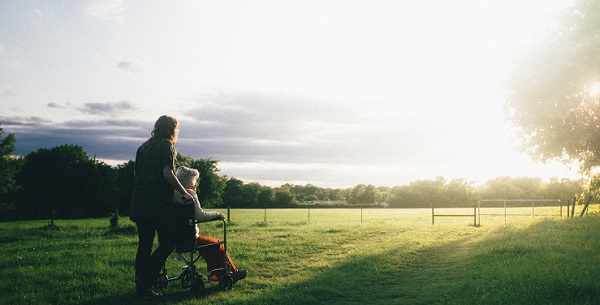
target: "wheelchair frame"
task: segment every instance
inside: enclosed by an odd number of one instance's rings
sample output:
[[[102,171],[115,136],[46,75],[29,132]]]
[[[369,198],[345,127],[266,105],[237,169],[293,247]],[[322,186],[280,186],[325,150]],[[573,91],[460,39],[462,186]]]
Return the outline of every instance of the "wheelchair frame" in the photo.
[[[199,272],[195,264],[201,256],[202,251],[210,249],[212,247],[218,247],[223,244],[224,249],[224,253],[227,253],[227,222],[222,219],[223,229],[223,239],[219,242],[211,244],[198,246],[194,245],[189,253],[188,259],[182,252],[183,260],[185,264],[181,269],[180,274],[174,277],[169,277],[167,273],[167,269],[164,265],[155,284],[155,288],[164,288],[168,287],[169,283],[180,280],[183,288],[189,288],[191,293],[195,295],[201,295],[205,292],[206,284],[211,283],[213,275],[222,274],[218,278],[218,285],[220,289],[225,291],[231,289],[234,283],[233,273],[231,271],[231,266],[224,255],[225,262],[223,267],[210,270],[205,279]],[[193,226],[199,222],[189,218],[189,225]],[[194,241],[195,244],[195,236]]]

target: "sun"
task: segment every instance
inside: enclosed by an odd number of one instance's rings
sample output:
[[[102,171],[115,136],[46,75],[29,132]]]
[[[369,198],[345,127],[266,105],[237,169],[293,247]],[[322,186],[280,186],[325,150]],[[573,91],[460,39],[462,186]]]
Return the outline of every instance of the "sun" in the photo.
[[[589,87],[587,91],[588,91],[589,96],[594,97],[598,97],[600,94],[600,81],[599,81],[592,83]]]

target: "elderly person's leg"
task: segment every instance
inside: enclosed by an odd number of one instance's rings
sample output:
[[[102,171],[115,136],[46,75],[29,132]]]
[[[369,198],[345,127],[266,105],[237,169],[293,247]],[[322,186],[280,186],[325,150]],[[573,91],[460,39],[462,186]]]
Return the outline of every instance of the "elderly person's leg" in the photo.
[[[235,281],[241,280],[247,276],[247,270],[238,270],[228,253],[225,253],[224,246],[222,244],[217,247],[210,247],[207,249],[202,251],[201,254],[203,258],[207,264],[207,272],[218,268],[222,268],[226,259],[229,264],[232,272]],[[217,243],[221,241],[219,239],[205,236],[198,236],[197,241],[197,245],[207,245]]]

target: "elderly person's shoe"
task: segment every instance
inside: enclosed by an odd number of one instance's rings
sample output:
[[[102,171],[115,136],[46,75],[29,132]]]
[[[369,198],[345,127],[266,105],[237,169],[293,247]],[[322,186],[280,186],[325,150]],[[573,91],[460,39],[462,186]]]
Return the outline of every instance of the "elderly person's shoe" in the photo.
[[[247,277],[248,271],[246,269],[242,269],[237,271],[234,276],[234,283]]]

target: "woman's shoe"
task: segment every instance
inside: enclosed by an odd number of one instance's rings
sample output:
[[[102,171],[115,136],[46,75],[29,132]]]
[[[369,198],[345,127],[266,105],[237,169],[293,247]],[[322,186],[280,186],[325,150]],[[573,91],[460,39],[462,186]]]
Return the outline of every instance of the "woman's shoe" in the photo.
[[[145,299],[158,297],[162,296],[160,293],[156,292],[151,289],[147,288],[148,289],[136,289],[136,295],[141,298]]]

